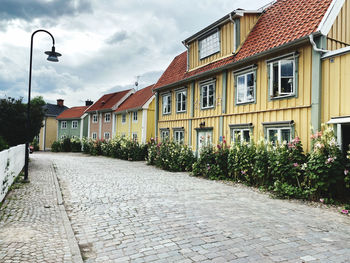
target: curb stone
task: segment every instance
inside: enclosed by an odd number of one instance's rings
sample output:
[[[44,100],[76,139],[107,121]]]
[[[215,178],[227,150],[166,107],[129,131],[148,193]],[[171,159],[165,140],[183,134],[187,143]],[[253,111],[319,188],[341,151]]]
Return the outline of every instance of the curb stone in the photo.
[[[51,173],[53,177],[56,190],[57,201],[61,214],[63,220],[63,224],[66,232],[69,244],[70,249],[72,254],[72,258],[74,263],[83,263],[83,261],[79,247],[76,239],[70,222],[64,205],[62,194],[58,180],[54,164],[52,164],[51,169]]]

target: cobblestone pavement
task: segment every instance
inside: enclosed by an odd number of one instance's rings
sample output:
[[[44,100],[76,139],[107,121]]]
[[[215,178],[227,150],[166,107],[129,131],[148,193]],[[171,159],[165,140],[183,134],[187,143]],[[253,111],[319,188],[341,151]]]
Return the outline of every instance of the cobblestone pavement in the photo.
[[[313,207],[289,201],[272,199],[266,195],[241,186],[230,186],[217,182],[191,177],[186,173],[170,173],[147,165],[143,162],[130,162],[102,157],[93,157],[80,154],[37,154],[41,161],[46,158],[50,159],[56,167],[65,201],[65,205],[85,261],[90,262],[328,262],[350,262],[350,218],[326,209]]]
[[[71,242],[68,238],[62,214],[62,208],[65,215],[63,206],[58,204],[58,197],[55,185],[55,178],[49,162],[43,162],[41,158],[31,158],[29,173],[30,183],[17,185],[19,187],[12,190],[5,200],[0,210],[0,262],[67,262],[79,262],[80,255],[73,255],[70,248]]]

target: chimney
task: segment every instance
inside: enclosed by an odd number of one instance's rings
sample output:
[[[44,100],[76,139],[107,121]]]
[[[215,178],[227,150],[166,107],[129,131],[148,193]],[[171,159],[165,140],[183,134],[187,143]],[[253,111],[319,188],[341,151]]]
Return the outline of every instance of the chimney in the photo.
[[[85,106],[91,106],[93,103],[94,102],[90,100],[86,100],[85,102]]]
[[[64,106],[64,100],[62,99],[57,99],[57,106],[62,107]]]

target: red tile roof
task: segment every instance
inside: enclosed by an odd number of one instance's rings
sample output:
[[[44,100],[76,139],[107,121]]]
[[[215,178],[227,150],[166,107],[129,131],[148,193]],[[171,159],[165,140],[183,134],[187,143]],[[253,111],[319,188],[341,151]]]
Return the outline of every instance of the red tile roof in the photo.
[[[153,88],[154,84],[153,84],[149,86],[136,92],[126,99],[120,106],[116,111],[117,112],[126,111],[124,110],[133,109],[137,109],[142,107],[153,95]]]
[[[174,59],[155,85],[154,89],[160,88],[214,69],[219,68],[225,65],[242,60],[249,57],[307,36],[315,32],[332,1],[333,0],[279,0],[266,9],[260,17],[246,39],[238,53],[229,57],[216,61],[194,70],[186,72],[187,62],[187,52],[183,52]]]
[[[118,92],[107,94],[104,95],[90,107],[87,111],[88,112],[106,110],[112,110],[113,107],[128,93],[133,89],[128,89],[130,90],[126,90]]]
[[[76,119],[80,118],[89,107],[90,106],[81,106],[77,107],[73,107],[64,111],[58,116],[57,115],[57,119]]]

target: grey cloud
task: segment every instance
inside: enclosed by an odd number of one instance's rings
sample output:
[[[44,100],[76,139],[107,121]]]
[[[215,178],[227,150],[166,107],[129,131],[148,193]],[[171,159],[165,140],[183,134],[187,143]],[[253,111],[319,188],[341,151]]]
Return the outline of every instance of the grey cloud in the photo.
[[[53,0],[49,2],[41,0],[2,0],[1,3],[0,20],[21,19],[28,21],[31,21],[36,18],[57,18],[61,16],[68,15],[75,15],[81,13],[92,13],[92,8],[91,3],[87,0]]]
[[[126,31],[124,29],[123,31],[119,31],[115,33],[108,39],[107,38],[107,43],[110,44],[116,44],[125,40],[128,38],[128,35]]]

